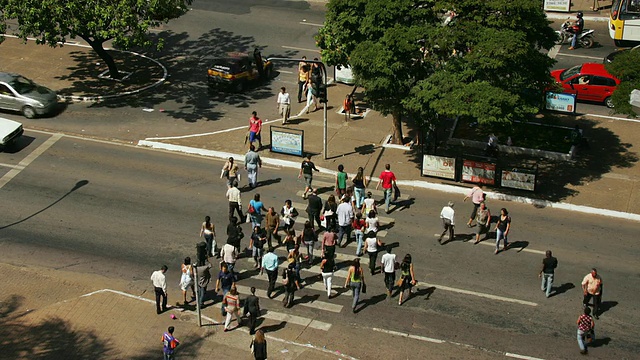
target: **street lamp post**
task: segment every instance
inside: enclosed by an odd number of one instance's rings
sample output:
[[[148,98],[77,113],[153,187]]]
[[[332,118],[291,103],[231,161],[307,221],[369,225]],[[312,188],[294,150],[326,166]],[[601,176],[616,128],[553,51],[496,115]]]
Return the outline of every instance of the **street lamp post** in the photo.
[[[283,58],[271,57],[273,58],[267,58],[268,61],[297,62],[296,63],[302,62],[318,64],[321,68],[323,75],[323,79],[325,91],[327,91],[327,73],[325,65],[322,61],[312,60],[299,59]],[[327,103],[325,100],[323,103],[323,158],[325,161],[328,157],[328,146],[327,142],[328,134]]]

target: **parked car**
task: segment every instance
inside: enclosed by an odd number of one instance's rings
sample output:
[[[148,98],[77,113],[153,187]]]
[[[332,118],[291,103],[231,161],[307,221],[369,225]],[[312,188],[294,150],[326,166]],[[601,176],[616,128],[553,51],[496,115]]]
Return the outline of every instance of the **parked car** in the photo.
[[[603,63],[612,63],[617,56],[628,51],[636,51],[639,47],[640,49],[640,45],[631,48],[627,48],[619,49],[613,52],[608,54],[603,60]]]
[[[212,64],[208,70],[208,83],[210,87],[220,87],[237,92],[242,92],[252,83],[270,80],[273,70],[273,64],[269,61],[263,60],[260,52],[256,49],[252,56],[242,53],[231,53],[225,57],[213,59]]]
[[[58,104],[56,92],[43,86],[37,84],[21,75],[12,73],[0,72],[0,109],[5,110],[21,112],[27,118],[33,118],[39,115],[46,115],[56,110]]]
[[[620,80],[607,72],[603,64],[593,63],[586,63],[566,69],[552,71],[551,74],[555,81],[561,85],[564,93],[576,94],[577,100],[599,102],[604,103],[607,107],[612,108],[614,107],[611,97],[612,93],[615,91]]]
[[[24,131],[21,123],[11,120],[0,117],[0,147],[4,148],[13,146],[22,135]]]

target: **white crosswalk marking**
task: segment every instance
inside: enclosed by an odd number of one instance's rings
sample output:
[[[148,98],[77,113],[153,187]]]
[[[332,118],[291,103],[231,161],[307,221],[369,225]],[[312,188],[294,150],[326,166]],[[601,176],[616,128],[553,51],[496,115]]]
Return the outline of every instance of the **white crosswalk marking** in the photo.
[[[320,310],[330,311],[331,312],[340,313],[343,307],[344,306],[320,301],[319,301],[315,300],[311,302],[298,303],[293,302],[297,305],[299,305]],[[240,293],[245,294],[250,294],[250,287],[236,284],[236,287]],[[268,298],[267,295],[266,290],[256,289],[256,296],[263,298]],[[271,299],[276,300],[282,301],[284,298],[284,294],[279,294]],[[326,291],[321,283],[322,291]],[[266,281],[266,275],[265,278]]]
[[[308,318],[289,314],[280,313],[275,311],[262,309],[261,317],[272,320],[279,321],[283,321],[288,323],[316,329],[318,330],[327,331],[331,328],[331,324]],[[221,303],[217,303],[212,306],[220,310]]]

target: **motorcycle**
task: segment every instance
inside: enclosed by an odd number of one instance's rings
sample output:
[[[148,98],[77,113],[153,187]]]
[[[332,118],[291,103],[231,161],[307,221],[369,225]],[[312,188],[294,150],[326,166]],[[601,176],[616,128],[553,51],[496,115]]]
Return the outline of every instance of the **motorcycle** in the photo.
[[[561,29],[558,31],[556,31],[557,36],[556,45],[561,45],[566,43],[570,44],[574,34],[572,31],[572,22],[568,20],[561,25]],[[593,39],[594,29],[583,29],[578,36],[577,42],[581,47],[586,48],[591,48],[594,43]]]

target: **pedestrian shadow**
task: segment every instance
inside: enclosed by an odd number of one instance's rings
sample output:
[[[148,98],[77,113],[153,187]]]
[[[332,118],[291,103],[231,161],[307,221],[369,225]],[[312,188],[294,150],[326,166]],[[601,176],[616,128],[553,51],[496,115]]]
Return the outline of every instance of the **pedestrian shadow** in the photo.
[[[556,288],[552,288],[553,294],[549,297],[553,297],[564,293],[576,287],[575,286],[573,283],[565,283],[560,286]]]
[[[603,314],[612,308],[618,305],[618,302],[616,301],[602,301],[599,306],[598,309],[601,315],[602,314]]]
[[[238,281],[249,278],[259,275],[260,271],[260,269],[258,268],[254,268],[256,269],[247,270],[241,273],[236,273],[236,278],[237,276]]]
[[[435,292],[436,288],[435,286],[432,286],[427,288],[421,289],[417,289],[417,287],[415,292],[413,292],[411,296],[403,300],[403,304],[410,301],[415,298],[425,296],[425,300],[429,300],[431,295]],[[401,292],[400,290],[396,293],[398,294]]]
[[[281,321],[280,323],[272,325],[264,326],[255,325],[257,330],[258,328],[264,332],[264,333],[275,332],[282,329],[286,326],[287,322],[288,321]],[[261,323],[263,322],[262,320]]]
[[[378,230],[388,230],[394,227],[395,225],[395,221],[392,221],[383,225],[380,225]]]
[[[382,146],[377,146],[370,144],[366,144],[368,145],[359,146],[354,148],[354,150],[349,152],[332,156],[327,158],[327,160],[331,160],[354,154],[367,155],[375,153],[376,149],[380,148]]]
[[[327,186],[329,187],[324,186],[326,187],[320,187],[316,189],[318,195],[328,192],[333,192],[334,188],[333,186]]]
[[[315,275],[307,277],[304,279],[304,283],[305,287],[314,284],[314,283],[322,281],[322,277],[319,273],[318,275]]]
[[[415,198],[411,198],[398,201],[395,202],[395,208],[392,209],[392,212],[398,211],[402,211],[410,208],[415,202]]]
[[[287,121],[287,125],[296,125],[309,121],[309,118],[299,117],[301,118],[289,118]]]
[[[505,250],[510,250],[516,248],[521,248],[517,251],[518,253],[520,252],[526,248],[529,244],[529,242],[527,241],[517,241],[510,243],[507,249]]]
[[[248,186],[243,186],[241,192],[246,192],[257,189],[259,187],[261,187],[279,183],[283,180],[279,177],[274,179],[261,180],[257,182],[257,187],[252,189]]]
[[[308,303],[312,303],[318,300],[320,296],[319,294],[314,294],[316,295],[305,295],[297,299],[294,299],[293,303],[292,304],[294,305]]]
[[[366,308],[370,306],[373,306],[385,300],[387,296],[386,294],[380,294],[371,297],[368,299],[364,300],[360,300],[360,303],[364,303],[358,308],[356,308],[355,313],[358,313],[362,311]]]
[[[605,338],[597,338],[591,342],[588,346],[591,347],[595,348],[603,346],[607,346],[611,342],[611,338],[607,337],[603,337]]]
[[[346,293],[346,292],[350,291],[350,289],[345,287],[336,287],[332,286],[332,290],[336,292],[336,294],[330,294],[332,295],[328,298],[331,299],[335,298],[341,295]]]

